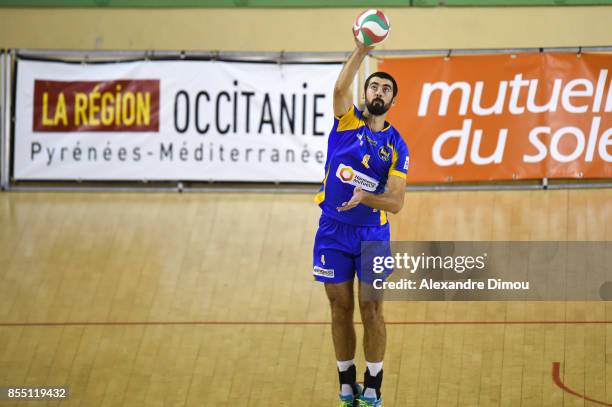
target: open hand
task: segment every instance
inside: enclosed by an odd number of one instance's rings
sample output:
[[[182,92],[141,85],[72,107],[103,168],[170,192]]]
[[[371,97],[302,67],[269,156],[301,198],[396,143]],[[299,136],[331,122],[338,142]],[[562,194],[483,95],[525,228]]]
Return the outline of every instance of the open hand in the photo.
[[[346,211],[352,209],[362,202],[363,199],[365,194],[365,193],[360,186],[354,188],[353,194],[351,198],[348,202],[344,202],[341,207],[337,207],[337,211],[342,212],[342,211]]]
[[[356,46],[358,50],[366,53],[374,49],[376,47],[372,46],[368,46],[361,42],[355,37],[354,36],[354,40],[356,44]]]

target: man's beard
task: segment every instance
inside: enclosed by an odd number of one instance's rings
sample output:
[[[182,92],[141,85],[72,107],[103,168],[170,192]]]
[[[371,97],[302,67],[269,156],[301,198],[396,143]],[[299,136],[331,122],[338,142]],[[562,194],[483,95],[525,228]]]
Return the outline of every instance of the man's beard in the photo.
[[[391,104],[385,105],[383,100],[379,98],[375,98],[370,102],[366,101],[366,106],[369,112],[373,115],[377,116],[385,114],[389,109]]]

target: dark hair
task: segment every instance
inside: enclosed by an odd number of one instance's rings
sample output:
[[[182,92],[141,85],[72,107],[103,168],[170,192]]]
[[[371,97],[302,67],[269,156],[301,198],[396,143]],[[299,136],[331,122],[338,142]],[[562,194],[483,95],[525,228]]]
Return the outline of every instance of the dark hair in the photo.
[[[393,97],[397,97],[396,96],[398,92],[398,89],[396,81],[391,75],[385,72],[380,71],[378,72],[373,73],[366,79],[364,87],[364,92],[367,92],[367,89],[369,85],[370,80],[375,77],[380,77],[378,78],[386,79],[391,81],[393,85]]]

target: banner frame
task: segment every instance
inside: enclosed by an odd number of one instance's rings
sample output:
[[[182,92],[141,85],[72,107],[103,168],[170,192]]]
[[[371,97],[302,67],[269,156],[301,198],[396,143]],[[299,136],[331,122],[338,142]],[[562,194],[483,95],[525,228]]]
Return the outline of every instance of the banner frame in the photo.
[[[15,51],[2,49],[1,52],[4,57],[0,69],[1,74],[0,79],[2,82],[0,98],[0,116],[1,114],[0,127],[0,190],[8,190],[10,187],[10,163],[12,155],[11,148],[11,144],[12,102],[12,63]]]
[[[208,183],[213,185],[201,187],[193,187],[185,186],[182,181],[167,181],[168,187],[153,187],[144,182],[133,181],[131,187],[125,187],[125,181],[121,181],[122,186],[84,186],[78,181],[65,181],[66,186],[50,185],[44,184],[58,184],[53,181],[21,181],[17,184],[11,180],[10,163],[13,158],[11,138],[14,137],[11,116],[12,87],[15,80],[11,67],[13,62],[21,58],[80,63],[87,64],[121,62],[144,60],[219,60],[237,62],[275,62],[279,64],[304,63],[334,63],[349,56],[351,52],[296,52],[274,51],[265,52],[253,51],[194,51],[148,50],[131,51],[112,50],[27,49],[7,50],[2,80],[5,85],[5,89],[0,97],[4,97],[2,140],[3,153],[0,159],[2,174],[0,185],[4,190],[27,191],[110,191],[123,192],[144,191],[159,192],[163,191],[190,192],[296,192],[311,193],[312,191],[286,184],[282,187],[274,187],[275,183],[269,182],[270,187],[253,188],[223,187],[223,181]],[[449,57],[460,55],[506,54],[552,52],[612,52],[612,45],[606,46],[545,47],[461,49],[382,50],[373,50],[367,55],[375,61],[384,57],[442,55]],[[551,183],[546,179],[541,179],[538,184],[528,184],[496,185],[495,181],[484,182],[480,185],[445,184],[427,185],[408,185],[406,191],[479,190],[508,190],[612,188],[612,181],[594,182],[584,181]],[[369,65],[364,69],[364,75],[370,72]],[[358,75],[355,82],[359,83]]]
[[[436,55],[443,55],[450,57],[453,55],[480,55],[505,54],[528,53],[535,53],[546,52],[550,53],[559,52],[574,52],[578,53],[593,52],[612,52],[612,46],[576,46],[574,47],[531,47],[509,48],[485,48],[475,49],[466,48],[450,49],[434,49],[412,50],[374,50],[369,53],[372,56],[380,58],[383,57],[413,56]]]
[[[579,61],[582,56],[595,58],[600,57],[610,58],[612,54],[612,46],[577,46],[579,47],[521,48],[493,49],[479,49],[417,50],[413,51],[407,50],[396,53],[390,50],[374,51],[376,58],[382,63],[408,63],[419,60],[418,56],[430,56],[424,60],[449,61],[456,55],[458,61],[470,61],[469,56],[485,58],[515,58],[521,54],[530,59],[544,57],[557,58],[556,53],[561,54],[558,58],[569,57],[573,54]],[[512,173],[513,180],[522,181],[541,181],[542,189],[557,189],[562,183],[569,188],[575,188],[574,181],[582,182],[584,173],[580,172],[573,176],[556,175],[547,173],[537,174],[533,177],[517,179]],[[498,177],[492,175],[485,179],[473,178],[473,181],[468,178],[462,178],[457,182],[472,183],[495,183],[507,181],[511,181],[509,177],[499,175]],[[601,174],[594,174],[589,178],[584,178],[585,184],[592,185],[594,180],[600,179],[605,183],[609,184],[612,178],[607,171]],[[454,182],[451,175],[448,180],[424,178],[411,181],[426,184],[449,184]],[[549,188],[549,176],[555,177],[559,182],[551,184]],[[396,69],[395,73],[401,76],[401,72]]]
[[[338,56],[348,56],[348,53],[303,53],[286,56],[284,52],[276,53],[235,52],[225,53],[215,51],[211,52],[194,52],[166,51],[163,58],[158,58],[160,53],[153,57],[154,52],[144,51],[115,53],[111,51],[86,51],[66,50],[68,51],[42,50],[33,52],[19,49],[16,53],[15,64],[33,62],[61,63],[67,66],[106,66],[102,69],[112,70],[121,64],[137,63],[146,65],[149,60],[154,64],[162,64],[166,62],[179,63],[213,63],[242,64],[246,66],[266,65],[265,71],[276,71],[284,65],[292,69],[301,70],[307,75],[308,67],[317,67],[316,69],[339,71],[342,62]],[[115,184],[119,187],[125,187],[129,183],[140,189],[141,186],[147,189],[155,188],[155,184],[162,184],[163,189],[167,185],[172,189],[183,190],[182,183],[201,183],[205,184],[220,183],[239,183],[254,184],[261,183],[273,185],[280,184],[307,184],[311,186],[319,185],[323,176],[310,176],[305,179],[301,176],[276,179],[267,175],[260,179],[246,177],[246,179],[238,178],[227,180],[221,176],[209,179],[196,179],[187,174],[170,176],[161,174],[154,178],[112,179],[83,179],[75,177],[67,177],[63,179],[51,179],[41,173],[39,177],[27,179],[16,178],[18,169],[15,165],[10,174],[11,188],[35,184],[41,186],[52,184],[57,186],[72,185],[85,186],[85,184]],[[15,160],[19,145],[13,142],[11,148],[11,160]],[[12,131],[13,138],[19,130],[16,126]],[[331,90],[334,81],[324,87]],[[19,78],[15,75],[14,82],[16,86]],[[69,60],[54,57],[69,57]],[[243,54],[247,58],[240,58]],[[15,71],[19,70],[16,64]]]
[[[223,51],[147,50],[135,51],[113,50],[78,50],[60,49],[56,50],[44,49],[18,49],[16,54],[17,58],[28,59],[46,59],[52,61],[91,63],[102,62],[120,62],[146,60],[218,60],[238,62],[275,62],[280,64],[287,63],[336,63],[349,57],[352,52],[296,52],[274,51]]]
[[[5,72],[5,49],[0,47],[0,190],[5,190],[5,166],[4,164],[5,160],[4,156],[5,144],[4,142],[5,138],[5,114],[4,110],[5,102],[5,94],[6,80],[4,70]]]
[[[332,60],[343,59],[350,56],[350,52],[335,51],[315,52],[257,51],[197,51],[147,50],[137,51],[115,50],[78,50],[60,49],[56,50],[44,49],[17,49],[16,58],[38,58],[54,60],[62,60],[66,59],[84,63],[101,61],[108,62],[131,60],[182,59],[193,59],[239,61],[244,62],[252,61],[257,62],[271,61],[279,63],[304,62],[338,62]],[[593,52],[612,52],[612,45],[606,46],[543,47],[490,48],[429,49],[399,50],[371,50],[368,55],[375,58],[398,56],[444,55],[450,57],[454,55],[508,54],[521,53],[560,52],[574,52],[578,53]]]

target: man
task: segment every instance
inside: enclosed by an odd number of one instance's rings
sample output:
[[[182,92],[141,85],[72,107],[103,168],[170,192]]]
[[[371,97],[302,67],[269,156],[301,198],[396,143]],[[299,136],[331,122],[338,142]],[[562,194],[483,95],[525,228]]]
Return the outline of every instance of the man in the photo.
[[[399,133],[385,120],[388,110],[394,105],[398,89],[395,81],[388,73],[376,72],[367,78],[364,88],[365,109],[361,111],[352,104],[350,86],[365,56],[371,48],[356,41],[357,46],[341,71],[335,85],[333,103],[335,119],[329,138],[323,185],[315,200],[323,209],[315,239],[313,258],[313,272],[315,280],[325,283],[325,290],[330,302],[332,319],[332,333],[339,375],[341,407],[360,406],[378,407],[382,405],[381,394],[383,358],[386,344],[386,333],[381,300],[366,298],[359,289],[359,306],[364,329],[364,351],[367,364],[363,390],[356,382],[356,368],[354,364],[356,337],[353,321],[354,300],[353,285],[355,273],[362,283],[372,283],[366,276],[373,270],[361,270],[361,241],[384,241],[384,255],[388,255],[389,227],[387,212],[398,213],[403,206],[405,191],[405,180],[408,167],[408,148]]]

